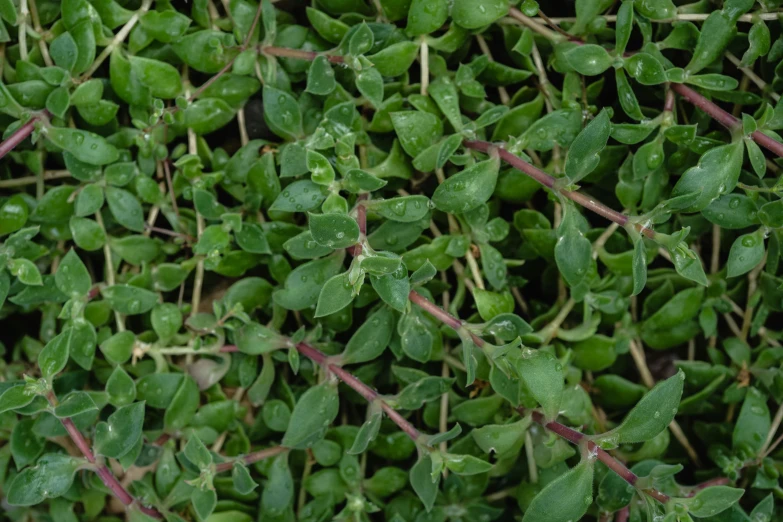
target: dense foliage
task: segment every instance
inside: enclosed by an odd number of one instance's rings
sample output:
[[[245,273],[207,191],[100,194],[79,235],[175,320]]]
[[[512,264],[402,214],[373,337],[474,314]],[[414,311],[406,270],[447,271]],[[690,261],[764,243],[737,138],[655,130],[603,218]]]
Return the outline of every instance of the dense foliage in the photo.
[[[532,0],[328,0],[271,2],[267,0],[0,0],[0,124],[5,129],[0,151],[0,492],[3,520],[325,521],[329,520],[570,522],[575,521],[768,521],[783,516],[779,427],[783,418],[783,269],[782,130],[783,44],[778,1],[580,0],[539,5]]]

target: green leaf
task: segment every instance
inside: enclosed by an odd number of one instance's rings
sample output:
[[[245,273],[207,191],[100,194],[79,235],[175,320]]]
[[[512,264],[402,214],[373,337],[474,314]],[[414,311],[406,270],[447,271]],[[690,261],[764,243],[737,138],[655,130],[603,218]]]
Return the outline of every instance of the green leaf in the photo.
[[[103,297],[110,305],[114,310],[124,314],[131,315],[143,314],[151,310],[158,301],[158,294],[142,288],[128,285],[116,285],[108,287],[102,288],[101,293]]]
[[[666,74],[662,65],[651,54],[644,52],[639,52],[624,60],[624,67],[630,76],[643,85],[656,85],[666,82]]]
[[[211,453],[206,447],[198,436],[188,438],[184,451],[185,457],[200,470],[208,469],[213,462],[213,458]]]
[[[350,338],[342,355],[342,364],[353,364],[369,362],[376,359],[390,343],[396,325],[395,316],[390,308],[383,306],[367,317],[366,321],[360,326]]]
[[[284,139],[291,140],[298,138],[303,134],[302,121],[302,115],[298,103],[290,94],[265,84],[263,91],[264,115],[265,120],[273,132]]]
[[[350,272],[346,272],[334,276],[327,280],[320,292],[315,313],[315,317],[322,317],[332,314],[341,310],[350,304],[354,297],[354,286],[350,281],[349,276]]]
[[[518,450],[522,445],[527,430],[531,423],[531,419],[528,416],[516,422],[500,425],[488,425],[472,430],[471,435],[478,446],[486,453],[494,452],[498,455],[505,455],[515,448]]]
[[[294,497],[294,484],[293,479],[288,462],[288,453],[283,453],[274,458],[268,472],[268,479],[262,492],[261,505],[263,512],[270,516],[279,517],[292,505]]]
[[[522,356],[518,358],[515,364],[517,372],[537,402],[541,405],[547,419],[553,419],[557,417],[563,392],[564,378],[561,364],[558,359],[548,352],[541,350],[532,350],[528,348],[523,348]]]
[[[112,373],[106,383],[106,391],[109,403],[117,408],[131,404],[136,398],[136,386],[133,380],[122,367],[118,365]]]
[[[250,322],[237,330],[236,337],[236,343],[240,352],[252,355],[257,355],[273,351],[288,346],[289,342],[286,338],[275,332],[267,327],[254,322]]]
[[[12,233],[22,228],[27,221],[28,217],[28,206],[23,197],[17,194],[12,196],[6,200],[0,208],[0,236]]]
[[[372,202],[367,205],[368,209],[390,220],[405,223],[412,223],[420,220],[430,212],[430,202],[426,196],[417,195],[415,196],[405,196],[382,200],[377,200]]]
[[[42,277],[36,265],[28,259],[21,258],[12,260],[9,264],[9,270],[11,274],[17,277],[20,282],[26,285],[41,286],[43,283]]]
[[[166,407],[163,421],[165,429],[169,432],[180,430],[186,427],[191,421],[200,404],[199,389],[194,379],[189,376],[185,376],[182,380],[176,392]]]
[[[523,522],[564,522],[580,520],[592,503],[593,499],[593,480],[594,466],[591,460],[585,459],[576,466],[546,485],[542,491],[535,496],[524,514]]]
[[[139,402],[121,407],[109,416],[106,422],[101,422],[96,426],[94,445],[96,453],[113,458],[118,459],[130,452],[141,438],[144,419],[145,402]]]
[[[302,212],[314,209],[320,206],[326,198],[327,191],[326,187],[317,184],[309,180],[299,180],[292,183],[285,188],[275,200],[269,210],[292,212]]]
[[[451,10],[451,15],[454,22],[462,27],[469,29],[476,29],[488,25],[502,17],[507,15],[509,7],[508,0],[455,0]]]
[[[494,191],[498,175],[500,162],[498,157],[478,163],[449,178],[438,186],[432,196],[432,200],[436,207],[444,212],[455,213],[462,213],[470,211],[487,201]]]
[[[671,0],[651,0],[653,1],[634,0],[634,7],[643,15],[654,20],[668,19],[676,16],[677,9]]]
[[[488,472],[493,468],[492,464],[471,455],[458,455],[449,453],[443,455],[443,457],[446,468],[458,475],[466,476],[479,474]]]
[[[372,31],[366,23],[361,23],[356,31],[353,32],[349,41],[349,54],[353,56],[359,56],[369,51],[373,47],[374,41],[374,35]]]
[[[326,158],[319,153],[309,149],[306,156],[307,168],[311,173],[311,180],[315,183],[326,186],[330,185],[335,179],[334,169]]]
[[[440,474],[436,474],[434,478],[431,473],[432,463],[431,456],[424,454],[410,470],[410,482],[412,487],[424,505],[427,512],[431,511],[438,495],[440,478]]]
[[[726,510],[739,501],[745,491],[744,489],[730,487],[728,486],[712,486],[699,491],[696,495],[690,498],[680,500],[687,507],[689,512],[692,516],[701,518],[714,516]]]
[[[763,446],[771,425],[770,414],[767,404],[767,397],[754,387],[750,387],[747,393],[735,425],[732,438],[732,442],[734,449],[744,445],[756,454],[760,451]]]
[[[762,228],[755,232],[742,235],[736,238],[731,247],[728,258],[727,267],[727,277],[736,277],[747,273],[760,263],[764,256],[765,251],[764,244],[764,233]]]
[[[55,281],[58,289],[66,295],[75,296],[83,296],[87,295],[92,284],[91,278],[86,267],[74,250],[72,248],[63,258],[58,267],[55,276]]]
[[[49,52],[56,65],[67,70],[72,71],[77,62],[79,55],[78,49],[75,41],[71,34],[66,31],[53,40],[50,45]]]
[[[428,93],[432,98],[446,117],[455,130],[459,131],[463,127],[461,111],[459,105],[459,98],[456,85],[447,77],[441,77],[432,82],[428,89]]]
[[[316,95],[326,96],[336,88],[336,83],[334,71],[326,56],[320,55],[313,61],[308,70],[306,91]]]
[[[372,413],[367,421],[362,424],[350,449],[346,452],[351,455],[355,455],[363,453],[369,445],[377,436],[380,429],[382,418],[382,414],[380,411]]]
[[[404,112],[395,112],[390,114],[395,131],[405,152],[411,157],[415,157],[425,150],[430,144],[440,139],[444,130],[441,121],[435,115],[421,111],[406,111]]]
[[[339,398],[336,385],[326,382],[308,389],[298,400],[292,413],[288,428],[282,439],[282,445],[294,449],[304,449],[310,447],[316,442],[322,439],[331,424],[337,416],[339,409]]]
[[[384,85],[381,73],[375,68],[366,68],[357,74],[356,79],[356,86],[360,93],[376,108],[380,108],[383,104],[384,90]]]
[[[603,109],[584,129],[574,140],[568,150],[565,165],[565,175],[571,183],[577,183],[593,171],[598,165],[600,161],[600,153],[605,147],[610,134],[611,124],[607,110]]]
[[[697,165],[685,171],[675,185],[672,191],[672,198],[688,194],[697,193],[697,198],[681,211],[692,212],[703,210],[714,200],[723,194],[731,193],[738,180],[741,168],[743,156],[743,145],[741,140],[733,143],[712,148],[702,155]]]
[[[408,13],[406,31],[411,36],[427,35],[440,28],[447,20],[449,13],[449,7],[446,0],[412,0]]]
[[[595,76],[600,74],[607,70],[612,64],[612,58],[603,47],[593,44],[586,44],[573,47],[564,54],[569,65],[579,73],[586,76]]]
[[[578,212],[572,204],[564,205],[564,217],[557,231],[558,239],[554,251],[558,269],[569,286],[573,287],[579,285],[587,276],[592,260],[592,245],[579,228],[579,224],[577,220]]]
[[[367,57],[382,76],[387,77],[394,77],[402,75],[409,70],[415,60],[419,50],[417,43],[409,41],[401,41],[388,46],[376,53]]]
[[[83,459],[76,458],[63,454],[46,454],[39,459],[36,466],[27,468],[14,477],[13,481],[9,484],[7,492],[7,500],[10,505],[21,506],[30,506],[38,504],[49,498],[56,498],[65,494],[71,487],[76,471],[87,462]]]
[[[168,99],[173,99],[181,93],[183,84],[178,71],[175,67],[169,64],[158,60],[136,56],[129,56],[128,59],[130,63],[132,72],[140,82],[149,88],[151,95],[157,98]]]
[[[253,480],[247,467],[237,460],[232,467],[232,485],[237,492],[242,495],[247,495],[253,492],[259,485]]]
[[[38,365],[44,378],[49,379],[63,370],[69,357],[72,329],[68,328],[49,341],[41,352],[38,357]]]
[[[691,74],[697,73],[709,65],[723,55],[724,51],[736,32],[735,23],[723,11],[713,11],[705,21],[702,26],[699,38],[691,59],[685,70]]]
[[[90,411],[96,411],[98,408],[91,396],[87,393],[82,391],[74,391],[67,395],[54,410],[54,414],[59,418],[69,418]]]
[[[671,377],[660,382],[642,398],[639,402],[628,414],[619,426],[603,436],[607,439],[619,444],[641,442],[650,440],[667,428],[676,415],[683,389],[685,374],[681,371]]]
[[[145,217],[142,207],[137,198],[129,192],[123,189],[109,186],[105,188],[107,202],[110,210],[115,219],[124,227],[137,232],[144,232]]]
[[[70,152],[77,160],[93,165],[104,165],[112,163],[119,158],[119,151],[102,137],[94,133],[78,129],[50,127],[46,130],[46,137],[53,143],[65,151]]]
[[[32,393],[27,393],[25,385],[13,385],[6,389],[0,396],[0,413],[4,413],[10,411],[26,406],[32,402],[36,395]]]

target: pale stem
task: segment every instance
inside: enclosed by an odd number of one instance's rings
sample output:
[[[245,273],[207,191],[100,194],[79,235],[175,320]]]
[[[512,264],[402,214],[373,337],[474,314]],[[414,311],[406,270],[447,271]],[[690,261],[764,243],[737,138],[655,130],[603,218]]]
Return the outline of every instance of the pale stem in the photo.
[[[0,188],[11,188],[35,184],[39,181],[39,176],[35,175],[33,176],[29,176],[5,180],[0,181]],[[65,170],[53,170],[49,171],[44,171],[43,178],[46,181],[67,178],[71,177],[70,172]]]
[[[439,430],[442,434],[448,431],[448,421],[449,399],[449,394],[447,390],[441,397],[440,405],[439,426]],[[442,363],[441,378],[448,378],[450,374],[448,363],[444,360]],[[439,450],[444,453],[447,451],[447,441],[442,441]]]
[[[673,18],[661,19],[650,19],[649,21],[655,23],[670,23],[680,21],[704,21],[709,17],[709,13],[682,13]],[[753,23],[756,19],[763,20],[778,20],[780,16],[781,12],[769,12],[767,13],[756,13],[741,15],[738,19],[739,22]],[[565,22],[570,23],[576,23],[576,17],[549,17],[549,20],[558,24]],[[616,22],[617,15],[598,15],[608,22]],[[538,18],[533,17],[534,21]]]
[[[246,125],[245,114],[244,106],[238,110],[237,115],[237,120],[239,128],[240,136],[240,142],[242,146],[248,145],[249,139],[248,133]]]
[[[28,59],[27,38],[27,20],[29,13],[27,0],[20,0],[20,8],[18,30],[18,36],[20,53],[20,57],[23,61]]]
[[[563,40],[565,38],[553,31],[537,20],[523,14],[519,9],[513,7],[509,9],[509,16],[514,20],[549,39],[555,41]]]
[[[105,259],[106,281],[109,287],[115,285],[115,280],[114,267],[111,249],[108,236],[102,216],[103,215],[99,211],[95,213],[95,219],[103,232],[106,239],[103,246],[103,250]],[[121,332],[125,330],[125,325],[124,318],[121,313],[115,310],[114,313],[118,332]]]
[[[38,40],[39,48],[46,66],[53,66],[54,64],[49,53],[48,47],[44,37],[43,36],[43,30],[41,25],[35,0],[29,0],[29,9],[34,29],[40,36]]]
[[[487,57],[490,62],[495,62],[493,57],[491,51],[484,38],[481,34],[477,34],[476,37],[479,46],[483,54],[487,56]],[[510,101],[510,97],[505,87],[500,86],[502,87],[498,87],[498,92],[500,100],[503,105],[508,105]]]
[[[538,474],[537,465],[535,461],[534,451],[532,437],[528,429],[525,434],[525,440],[524,444],[525,446],[526,458],[530,482],[534,484],[538,482]]]
[[[483,290],[485,289],[484,282],[478,265],[476,259],[469,247],[466,253],[466,257],[467,263],[469,267],[473,278],[477,287]]]
[[[779,427],[783,421],[783,403],[781,403],[776,413],[771,425],[764,443],[762,447],[759,452],[759,455],[763,458],[768,454],[768,450],[771,450],[771,444],[774,437]]]
[[[420,44],[420,73],[421,77],[420,81],[421,89],[421,95],[426,96],[428,91],[429,81],[429,52],[428,45],[422,37]]]
[[[86,72],[82,76],[79,80],[83,81],[91,77],[101,65],[122,42],[127,38],[131,31],[138,21],[140,17],[148,11],[152,3],[152,0],[144,0],[138,11],[137,10],[116,35],[112,41],[106,46]]]

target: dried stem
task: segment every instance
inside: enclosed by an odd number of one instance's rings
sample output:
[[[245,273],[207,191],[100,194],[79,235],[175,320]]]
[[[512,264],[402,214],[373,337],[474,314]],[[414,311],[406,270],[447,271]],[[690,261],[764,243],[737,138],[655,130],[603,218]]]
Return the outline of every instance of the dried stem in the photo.
[[[426,96],[428,91],[429,81],[429,47],[425,40],[422,38],[420,45],[420,91],[421,95]]]
[[[751,69],[747,67],[743,67],[739,58],[737,58],[732,52],[726,52],[726,57],[751,81],[763,92],[771,97],[776,102],[780,100],[780,94],[779,94],[773,90],[768,90],[768,84],[762,79]]]
[[[44,61],[47,66],[53,66],[54,64],[50,55],[46,41],[43,35],[43,29],[41,25],[35,0],[28,0],[29,4],[29,9],[34,29],[40,36],[38,40],[38,45]]]
[[[260,52],[265,55],[287,58],[300,59],[310,61],[312,61],[319,56],[324,56],[332,63],[343,63],[344,61],[343,57],[339,55],[335,55],[327,53],[286,48],[274,46],[264,46],[260,48]]]

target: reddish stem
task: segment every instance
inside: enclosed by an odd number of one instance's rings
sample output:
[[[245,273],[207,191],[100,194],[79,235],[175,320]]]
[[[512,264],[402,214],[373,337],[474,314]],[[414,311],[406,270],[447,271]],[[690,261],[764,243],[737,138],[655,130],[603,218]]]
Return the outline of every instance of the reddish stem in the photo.
[[[666,112],[673,112],[675,104],[675,100],[674,91],[669,87],[666,91],[664,104],[663,111]]]
[[[463,322],[428,300],[423,296],[414,290],[411,290],[408,297],[410,301],[424,310],[444,324],[455,330],[459,330],[462,326]],[[484,340],[474,335],[474,342],[479,346],[483,346]]]
[[[379,399],[379,394],[373,389],[365,384],[346,370],[339,366],[328,362],[327,356],[315,348],[305,343],[300,343],[295,346],[299,352],[307,357],[317,364],[323,367],[332,373],[347,385],[353,389],[369,402]],[[382,409],[395,424],[413,440],[416,441],[420,436],[420,432],[406,419],[384,401],[380,399],[380,404]]]
[[[741,125],[741,121],[721,108],[716,104],[694,90],[682,84],[674,83],[670,87],[688,101],[726,127],[731,129]],[[783,143],[777,141],[759,131],[755,131],[750,135],[754,141],[780,157],[783,157]]]
[[[249,465],[254,463],[277,455],[289,451],[289,449],[282,446],[277,446],[268,448],[254,452],[244,456],[241,460],[246,464]],[[215,469],[217,473],[228,471],[232,469],[234,463],[232,460],[228,462],[223,462],[216,465]]]
[[[100,464],[96,467],[95,471],[104,484],[126,507],[137,502],[134,498],[120,482],[116,478],[106,464]],[[70,418],[62,418],[61,422],[76,446],[91,464],[96,464],[96,459],[87,440],[81,433]],[[149,516],[160,519],[164,518],[157,509],[151,507],[147,507],[137,503],[138,507],[141,511]],[[49,403],[53,406],[57,406],[57,399],[53,392],[49,392],[47,396]]]
[[[468,148],[486,153],[496,147],[500,158],[510,165],[516,168],[546,187],[558,192],[564,196],[591,211],[621,226],[627,225],[629,217],[608,207],[604,204],[589,196],[578,191],[561,190],[555,187],[557,179],[506,150],[486,141],[476,140],[464,140],[463,145]],[[655,233],[652,229],[636,224],[636,229],[651,239]]]
[[[35,125],[39,118],[37,117],[33,117],[28,122],[21,126],[7,139],[0,143],[0,159],[6,155],[28,137],[31,135],[34,129]]]
[[[727,485],[731,482],[729,478],[725,477],[717,477],[693,486],[693,491],[687,496],[693,496],[696,492],[700,491],[709,487]]]
[[[615,517],[615,522],[627,522],[629,518],[630,512],[628,505],[617,512],[616,519]]]

